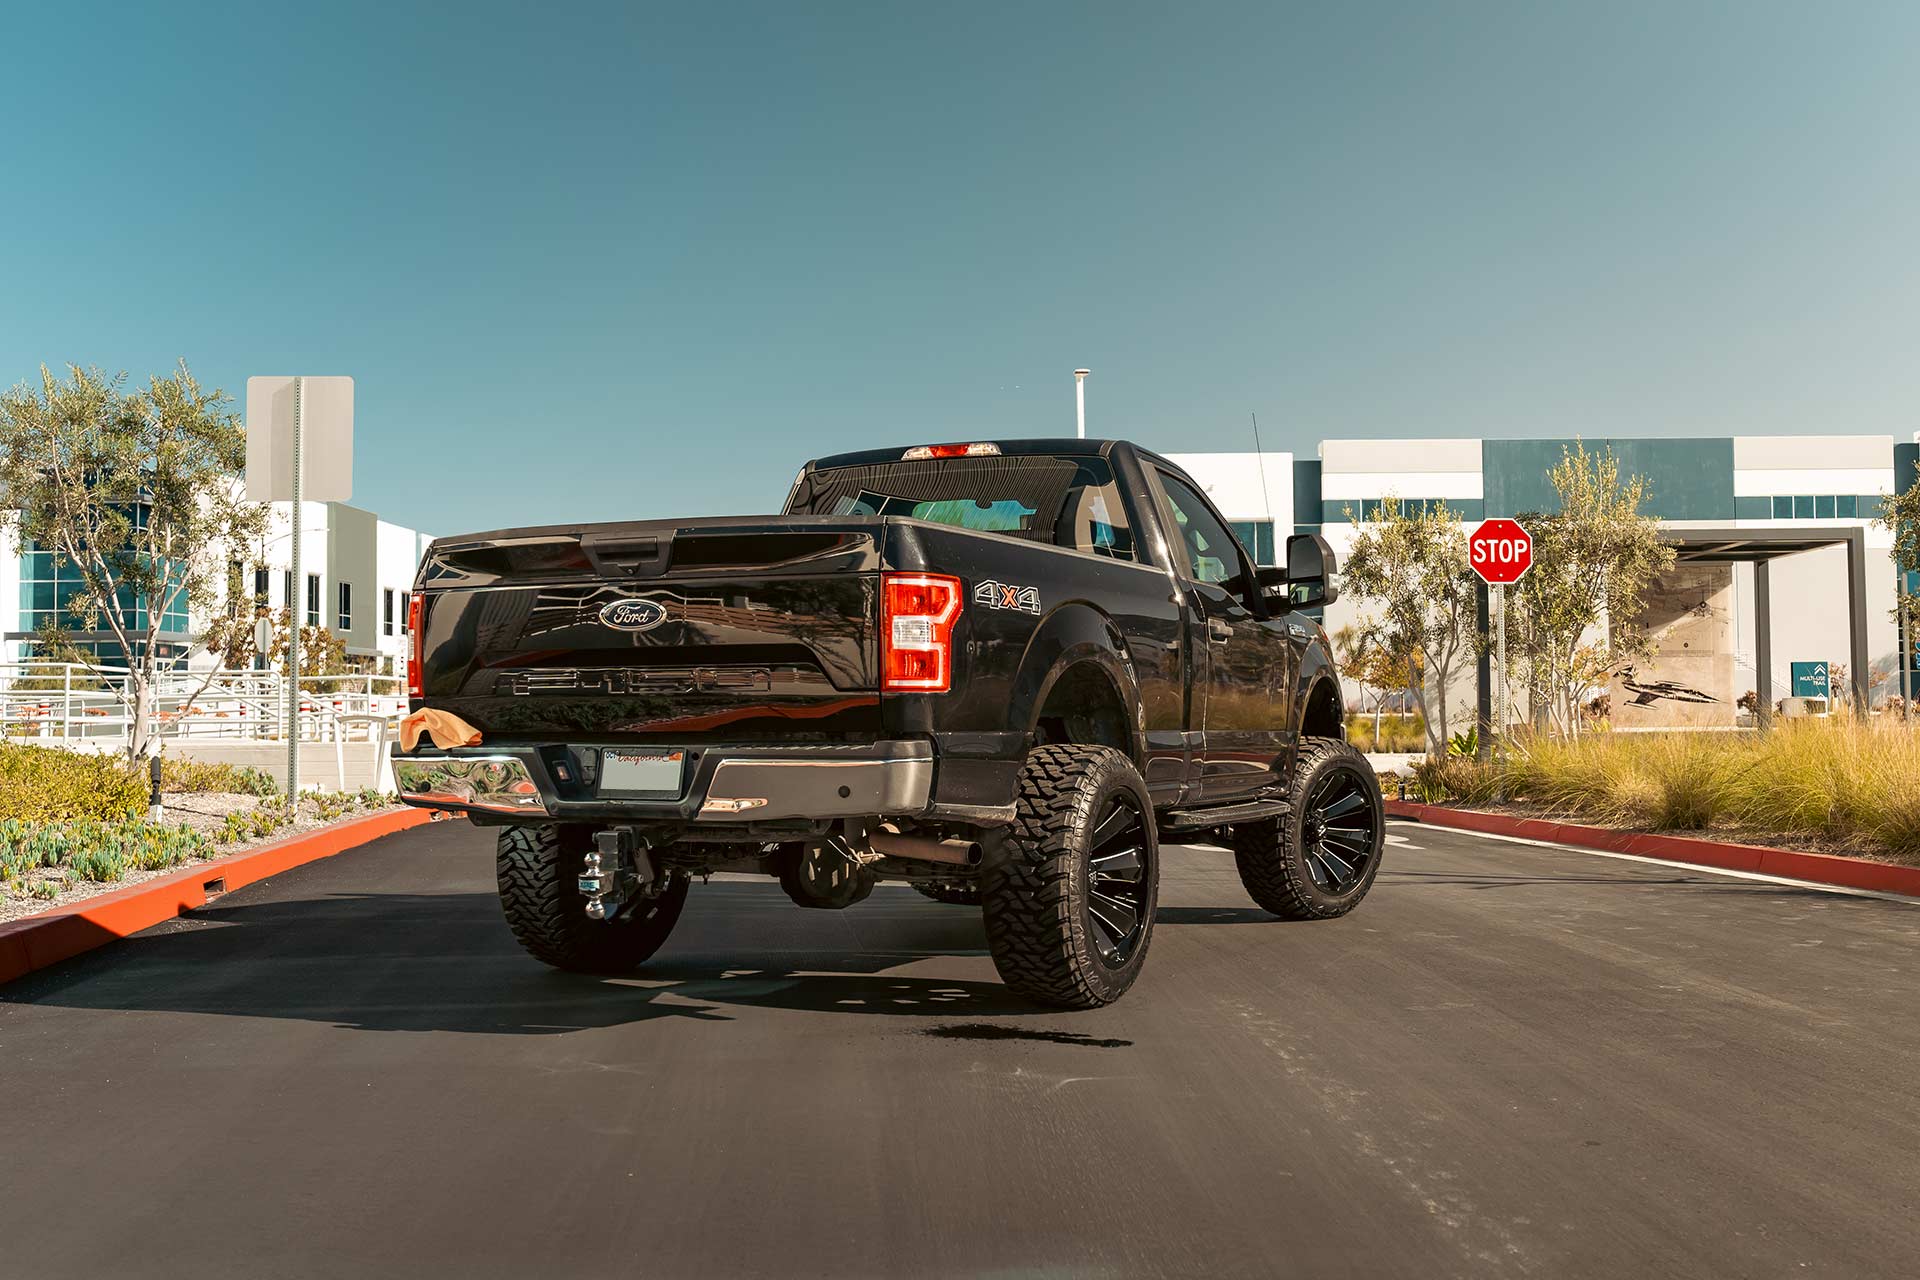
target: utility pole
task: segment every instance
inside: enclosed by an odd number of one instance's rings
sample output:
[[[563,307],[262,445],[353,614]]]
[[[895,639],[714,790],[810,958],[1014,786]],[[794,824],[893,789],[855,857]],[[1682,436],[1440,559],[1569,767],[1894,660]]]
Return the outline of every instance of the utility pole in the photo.
[[[1083,440],[1086,436],[1084,383],[1091,371],[1082,367],[1074,371],[1076,382],[1077,424],[1077,437]]]

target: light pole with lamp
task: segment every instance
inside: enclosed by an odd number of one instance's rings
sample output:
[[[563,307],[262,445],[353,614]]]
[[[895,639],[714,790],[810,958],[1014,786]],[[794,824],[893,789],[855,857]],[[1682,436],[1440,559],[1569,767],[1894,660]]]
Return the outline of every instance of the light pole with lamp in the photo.
[[[1086,436],[1084,383],[1091,371],[1082,367],[1073,371],[1076,383],[1077,425],[1077,437],[1083,440]]]

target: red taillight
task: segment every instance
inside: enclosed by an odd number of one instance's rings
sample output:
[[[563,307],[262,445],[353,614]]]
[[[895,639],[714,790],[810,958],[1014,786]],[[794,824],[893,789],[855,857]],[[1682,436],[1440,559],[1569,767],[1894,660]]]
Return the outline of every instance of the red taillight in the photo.
[[[952,632],[962,607],[962,585],[959,579],[948,575],[888,573],[882,575],[882,605],[881,632],[883,691],[946,692],[952,685]]]
[[[410,645],[408,665],[408,693],[410,698],[416,700],[424,699],[422,656],[423,648],[423,596],[417,591],[411,595],[407,611],[407,623]]]
[[[981,456],[999,456],[1001,451],[998,445],[990,442],[917,446],[906,450],[902,456],[902,460],[921,460]]]

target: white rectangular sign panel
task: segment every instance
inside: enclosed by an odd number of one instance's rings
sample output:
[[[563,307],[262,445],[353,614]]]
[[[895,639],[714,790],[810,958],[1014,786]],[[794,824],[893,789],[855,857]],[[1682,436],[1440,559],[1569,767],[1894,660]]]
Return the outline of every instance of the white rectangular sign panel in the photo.
[[[354,379],[349,376],[310,376],[299,379],[303,501],[344,502],[351,498]],[[246,486],[248,499],[256,502],[289,501],[293,498],[293,433],[296,377],[289,376],[259,376],[248,378],[246,410],[247,457]]]

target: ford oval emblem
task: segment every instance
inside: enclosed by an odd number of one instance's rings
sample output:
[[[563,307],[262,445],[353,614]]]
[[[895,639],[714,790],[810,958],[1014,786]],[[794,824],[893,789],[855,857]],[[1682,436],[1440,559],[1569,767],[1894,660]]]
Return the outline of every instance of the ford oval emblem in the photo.
[[[603,625],[614,629],[633,632],[647,631],[663,623],[667,616],[665,607],[657,601],[647,599],[627,598],[610,601],[601,608],[599,616]]]

